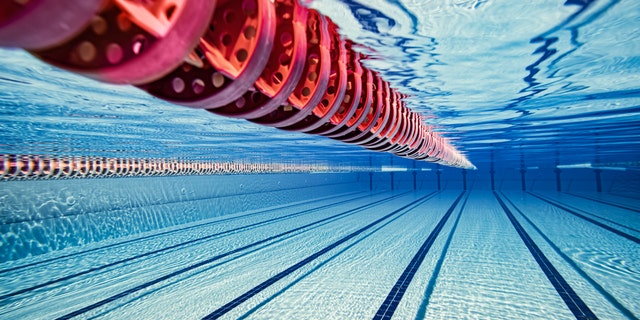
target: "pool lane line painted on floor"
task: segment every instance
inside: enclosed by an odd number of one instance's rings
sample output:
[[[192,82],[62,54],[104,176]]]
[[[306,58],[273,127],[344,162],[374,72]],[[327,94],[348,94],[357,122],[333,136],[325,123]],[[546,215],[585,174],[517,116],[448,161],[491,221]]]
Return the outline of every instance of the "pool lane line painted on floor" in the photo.
[[[237,318],[238,320],[243,319],[247,319],[261,308],[266,305],[304,279],[330,262],[358,244],[371,236],[388,225],[401,218],[404,215],[398,215],[372,230],[367,234],[356,240],[329,257],[308,271],[301,275],[274,294],[262,301],[245,313]]]
[[[620,204],[602,200],[578,194],[565,192],[567,193],[566,194],[577,197],[592,201],[611,206],[631,211],[638,213],[640,213],[640,209],[636,208],[634,208]]]
[[[466,192],[462,192],[453,203],[446,212],[421,246],[392,288],[373,318],[374,320],[391,319],[399,303],[420,266],[424,260],[431,247],[456,207]],[[461,210],[463,209],[466,203],[466,198],[465,201],[462,205]]]
[[[577,319],[582,320],[593,320],[598,318],[571,287],[539,248],[517,220],[513,214],[500,197],[494,190],[494,195],[513,226],[533,257],[565,303]]]
[[[404,211],[404,213],[408,212],[435,196],[436,192],[432,192],[403,206],[357,230],[343,237],[313,254],[273,276],[229,302],[202,318],[207,320],[212,319],[217,319],[224,315],[236,307],[275,283],[337,247],[386,220]]]
[[[221,223],[240,219],[267,213],[273,211],[277,211],[288,208],[292,208],[301,205],[305,205],[324,200],[355,195],[363,192],[351,192],[335,196],[335,195],[299,202],[293,204],[283,205],[266,209],[258,209],[258,211],[218,220],[192,223],[189,226],[176,228],[169,230],[148,235],[103,246],[56,257],[0,270],[0,275],[7,272],[14,271],[71,257],[120,246],[146,240],[168,235],[173,233],[182,232],[189,230]],[[345,201],[352,201],[381,193],[372,194],[367,191],[367,195],[356,198],[352,198]],[[313,208],[319,210],[325,206]],[[338,205],[342,203],[333,203],[332,205]]]
[[[443,264],[454,235],[456,231],[464,209],[472,191],[468,192],[455,220],[448,235],[437,262],[434,267],[432,274],[426,287],[424,295],[417,312],[415,319],[425,319],[428,305],[431,297],[435,288],[436,282],[438,278]]]
[[[613,225],[621,227],[635,232],[640,233],[640,230],[618,222],[604,217],[598,214],[592,213],[582,209],[576,207],[567,203],[568,200],[560,200],[552,198],[548,196],[538,195],[540,199],[540,197],[544,198],[548,200],[547,202],[553,202],[558,204],[552,204],[555,206],[563,206],[563,210],[567,209],[571,210],[575,212],[581,213],[586,216],[590,216],[609,223]]]
[[[601,295],[624,315],[630,319],[638,319],[638,317],[629,310],[611,294],[598,283],[588,275],[585,271],[581,269],[579,265],[562,251],[554,242],[545,235],[539,227],[535,224],[503,193],[501,193],[501,197],[505,199],[527,222],[545,241],[551,248],[558,255],[568,264],[584,279],[598,291]]]
[[[368,195],[363,196],[317,207],[297,212],[290,214],[269,219],[239,227],[219,232],[202,237],[190,240],[133,256],[120,260],[112,262],[95,267],[73,274],[54,279],[31,287],[25,288],[9,293],[0,296],[0,301],[18,295],[58,283],[64,281],[70,280],[87,274],[133,261],[145,257],[165,252],[171,250],[183,247],[214,238],[250,229],[282,220],[293,218],[297,216],[357,200],[368,197]],[[401,194],[395,196],[399,197]],[[386,198],[390,200],[391,198]]]
[[[636,200],[640,200],[640,194],[635,193],[637,194],[634,195],[617,193],[609,192],[605,194],[608,195],[617,197],[619,197]]]
[[[636,243],[640,245],[640,238],[631,235],[609,226],[598,221],[581,214],[574,210],[556,201],[548,199],[530,192],[526,192],[531,195],[552,205],[557,207],[567,212],[594,224],[606,230],[623,237]]]
[[[219,260],[232,255],[294,233],[322,223],[326,221],[351,214],[365,209],[370,208],[399,197],[407,193],[403,193],[360,206],[307,224],[263,239],[223,253],[190,265],[181,269],[176,270],[157,278],[121,292],[59,317],[58,319],[69,319],[90,311],[106,304],[122,298],[156,284],[200,267],[205,266]],[[424,197],[436,195],[435,191]]]

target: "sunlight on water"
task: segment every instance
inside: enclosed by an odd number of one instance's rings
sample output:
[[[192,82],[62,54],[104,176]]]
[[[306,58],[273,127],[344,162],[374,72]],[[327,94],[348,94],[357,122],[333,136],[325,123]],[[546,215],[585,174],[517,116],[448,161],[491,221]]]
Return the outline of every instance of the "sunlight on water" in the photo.
[[[436,117],[429,119],[437,124],[465,150],[489,147],[501,150],[506,159],[514,157],[508,148],[545,144],[552,149],[579,150],[592,148],[595,140],[587,134],[593,129],[601,135],[597,142],[605,149],[607,144],[637,136],[640,71],[640,61],[635,57],[640,45],[640,31],[637,18],[640,13],[640,4],[633,1],[587,1],[583,2],[543,1],[528,2],[492,1],[367,1],[366,5],[359,1],[314,1],[312,5],[332,17],[341,27],[344,34],[363,44],[361,50],[372,56],[368,63],[388,75],[392,83],[412,95],[411,106]],[[636,142],[620,150],[619,157],[628,157],[629,151],[639,149]],[[610,127],[615,123],[616,128],[628,127],[629,131],[621,132]],[[545,132],[552,137],[549,141],[537,135]],[[483,161],[482,153],[478,153],[477,161]],[[570,152],[559,156],[571,157]]]
[[[596,144],[605,161],[628,160],[630,151],[639,149],[635,141],[619,147],[617,143],[638,135],[640,61],[636,56],[640,40],[637,17],[640,13],[640,4],[634,1],[591,1],[583,2],[543,1],[515,3],[507,1],[369,1],[365,4],[354,0],[317,0],[309,4],[334,20],[345,36],[357,42],[356,49],[369,55],[365,64],[378,71],[399,90],[410,95],[408,105],[427,116],[427,120],[471,157],[481,162],[488,158],[485,150],[496,149],[504,159],[519,158],[518,150],[530,150],[537,158],[551,160],[548,153],[535,152],[537,147],[557,150],[560,158],[570,158],[579,153],[594,153]],[[0,56],[3,62],[0,79],[2,110],[2,153],[15,153],[119,156],[124,153],[142,157],[156,157],[169,151],[175,155],[207,160],[225,153],[228,160],[247,154],[269,158],[271,153],[257,146],[268,140],[279,156],[318,157],[317,147],[325,157],[346,156],[367,156],[363,150],[326,139],[280,131],[213,115],[200,110],[188,110],[150,97],[134,88],[101,84],[43,64],[22,51],[1,49]],[[18,105],[25,99],[37,103]],[[606,153],[607,145],[617,149]]]
[[[166,102],[132,86],[101,83],[48,65],[23,50],[0,48],[0,319],[96,318],[115,319],[178,319],[222,316],[241,319],[385,319],[475,319],[637,319],[640,315],[640,137],[640,0],[306,0],[301,2],[329,17],[365,57],[362,62],[406,96],[406,104],[479,167],[471,171],[395,157],[315,135],[285,131]],[[217,0],[221,3],[255,3]]]

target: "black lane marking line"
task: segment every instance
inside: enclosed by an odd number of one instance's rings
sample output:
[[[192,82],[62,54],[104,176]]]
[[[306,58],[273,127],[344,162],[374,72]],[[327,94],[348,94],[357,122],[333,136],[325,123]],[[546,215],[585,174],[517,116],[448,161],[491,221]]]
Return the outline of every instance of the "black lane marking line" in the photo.
[[[471,192],[468,192],[455,220],[450,232],[444,245],[442,251],[438,260],[434,268],[433,273],[425,290],[422,301],[420,305],[417,313],[415,319],[426,319],[426,314],[428,305],[431,297],[435,288],[436,282],[443,264],[451,243],[456,230],[460,220],[464,209],[469,198]]]
[[[446,212],[421,246],[397,281],[376,313],[373,318],[375,320],[390,319],[395,311],[406,290],[414,277],[417,271],[437,237],[461,199],[464,196],[465,192],[463,191]]]
[[[565,303],[577,319],[597,319],[597,317],[571,287],[539,248],[526,232],[506,205],[494,190],[494,195],[505,213],[516,230],[522,240],[529,250],[531,254]]]
[[[628,194],[624,194],[609,192],[608,194],[612,195],[613,196],[627,198],[627,199],[640,200],[640,197],[636,196],[633,196]]]
[[[0,270],[0,274],[50,262],[74,256],[80,255],[105,249],[120,246],[139,241],[146,240],[174,233],[225,222],[244,218],[252,216],[294,207],[301,205],[306,205],[317,201],[321,201],[337,197],[335,196],[330,196],[283,206],[275,208],[266,209],[251,213],[233,217],[212,221],[205,222],[184,227],[173,229],[166,231],[145,236],[116,243],[82,251],[56,257],[23,265]],[[338,197],[353,195],[362,192],[353,192],[343,194]],[[361,197],[350,199],[354,200],[370,196],[372,194],[368,194]]]
[[[96,319],[104,316],[125,305],[133,303],[136,301],[141,301],[148,296],[152,296],[154,293],[156,294],[182,281],[184,281],[205,273],[235,261],[240,261],[240,260],[264,249],[297,237],[302,236],[302,234],[307,233],[345,218],[357,214],[357,212],[350,212],[349,214],[336,217],[330,220],[327,220],[301,231],[298,233],[288,234],[288,235],[275,240],[247,250],[228,258],[195,271],[190,272],[188,275],[165,281],[162,285],[155,286],[155,287],[119,303],[111,305],[106,308],[101,309],[99,313],[92,314],[91,318]],[[395,219],[402,216],[397,216]]]
[[[407,193],[396,195],[352,209],[348,210],[332,216],[283,232],[229,251],[212,257],[178,270],[172,272],[165,275],[116,294],[62,316],[57,319],[68,319],[82,314],[106,304],[114,301],[158,283],[187,272],[199,267],[204,266],[231,255],[285,236],[334,218],[354,212],[369,208],[401,196]]]
[[[298,283],[324,266],[371,236],[380,230],[403,216],[404,215],[397,215],[383,224],[372,230],[364,236],[346,246],[311,269],[288,284],[283,288],[258,304],[244,314],[238,317],[237,320],[246,319],[273,300],[293,287]]]
[[[637,243],[640,244],[640,239],[619,230],[611,227],[596,220],[592,219],[573,210],[555,201],[549,200],[535,194],[528,192],[526,192],[533,196],[548,203],[557,207],[567,212],[583,219],[611,232]]]
[[[284,270],[234,299],[206,316],[202,319],[217,319],[244,302],[278,281],[306,265],[321,256],[340,245],[355,237],[385,220],[401,212],[406,209],[410,210],[428,200],[429,196],[436,192],[422,197],[380,218],[357,230],[345,236],[322,249]]]
[[[5,299],[57,283],[68,280],[94,272],[132,261],[138,259],[189,245],[207,240],[224,235],[233,233],[271,223],[292,218],[305,214],[330,207],[368,197],[364,196],[334,203],[318,207],[297,212],[283,216],[273,218],[247,225],[212,234],[202,237],[186,241],[158,249],[135,255],[127,258],[91,268],[83,271],[58,278],[26,288],[5,294],[0,296],[0,301]]]
[[[548,197],[540,195],[539,197],[543,197],[549,200],[550,201],[557,203],[577,212],[581,212],[586,215],[594,217],[600,220],[602,220],[614,225],[621,227],[625,229],[640,233],[640,230],[634,228],[615,221],[607,218],[602,217],[601,215],[595,214],[568,204],[564,203],[562,201]]]
[[[631,211],[638,213],[640,213],[640,209],[634,208],[619,204],[601,200],[593,198],[578,194],[570,193],[566,193],[570,195],[592,201],[611,206]]]
[[[552,249],[570,265],[572,266],[574,270],[588,282],[613,305],[618,308],[619,311],[630,319],[638,319],[636,316],[614,297],[584,271],[580,267],[577,263],[568,256],[543,233],[518,207],[503,193],[500,194],[538,233]]]

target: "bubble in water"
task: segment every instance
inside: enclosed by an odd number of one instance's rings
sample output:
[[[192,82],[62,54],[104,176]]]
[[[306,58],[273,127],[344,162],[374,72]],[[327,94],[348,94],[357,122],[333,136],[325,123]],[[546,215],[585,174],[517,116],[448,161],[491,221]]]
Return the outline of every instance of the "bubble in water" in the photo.
[[[66,205],[71,206],[75,205],[77,202],[76,198],[72,196],[68,196],[66,199]]]

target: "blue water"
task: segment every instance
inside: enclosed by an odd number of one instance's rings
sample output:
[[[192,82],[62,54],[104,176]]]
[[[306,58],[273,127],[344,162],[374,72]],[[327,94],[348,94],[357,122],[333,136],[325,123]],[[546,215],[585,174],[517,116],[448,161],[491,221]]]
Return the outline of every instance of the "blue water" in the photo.
[[[454,0],[439,1],[393,0],[385,1],[317,0],[308,4],[337,22],[343,35],[360,44],[355,48],[368,56],[364,63],[409,96],[406,104],[419,113],[479,168],[470,172],[395,157],[316,136],[287,132],[164,102],[131,87],[104,84],[46,65],[22,50],[0,49],[0,154],[169,159],[323,165],[342,168],[340,172],[252,174],[0,181],[0,319],[48,319],[66,316],[112,319],[187,319],[219,314],[224,318],[333,319],[392,318],[397,319],[638,319],[640,313],[640,145],[640,1],[528,1]]]

